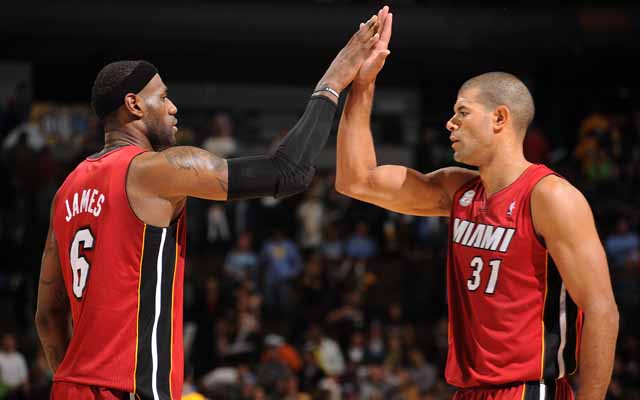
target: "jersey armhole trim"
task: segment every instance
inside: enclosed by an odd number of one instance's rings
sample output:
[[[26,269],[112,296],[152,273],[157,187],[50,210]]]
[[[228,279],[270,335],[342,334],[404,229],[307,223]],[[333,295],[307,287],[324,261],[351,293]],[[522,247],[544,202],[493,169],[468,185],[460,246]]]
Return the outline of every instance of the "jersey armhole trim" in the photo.
[[[552,171],[547,174],[539,178],[538,181],[533,184],[529,193],[528,199],[529,205],[529,211],[531,223],[531,232],[536,239],[536,241],[546,252],[547,248],[546,243],[544,239],[536,230],[535,224],[533,216],[532,204],[532,200],[533,192],[538,184],[545,178],[549,176],[556,176],[565,179],[555,172]]]

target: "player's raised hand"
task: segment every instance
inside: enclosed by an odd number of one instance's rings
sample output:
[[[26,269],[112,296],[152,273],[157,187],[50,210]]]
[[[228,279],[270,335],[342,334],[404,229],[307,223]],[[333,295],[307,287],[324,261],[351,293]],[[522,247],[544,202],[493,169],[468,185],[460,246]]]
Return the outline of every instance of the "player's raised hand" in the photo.
[[[371,51],[378,41],[380,37],[379,30],[379,15],[374,15],[365,23],[361,23],[359,28],[344,47],[334,59],[319,83],[318,88],[322,86],[328,86],[339,92],[341,91],[352,82],[366,58],[370,56]]]
[[[382,68],[388,55],[390,54],[388,47],[392,31],[393,16],[389,11],[389,7],[385,6],[378,12],[378,22],[381,27],[380,37],[374,45],[369,55],[362,65],[358,74],[355,79],[358,84],[367,84],[374,81]]]

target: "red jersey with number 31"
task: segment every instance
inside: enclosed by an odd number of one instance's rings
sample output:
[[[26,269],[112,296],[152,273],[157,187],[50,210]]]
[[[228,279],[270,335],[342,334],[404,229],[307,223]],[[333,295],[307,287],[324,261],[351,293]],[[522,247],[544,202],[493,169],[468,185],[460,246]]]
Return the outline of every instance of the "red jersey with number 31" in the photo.
[[[449,311],[449,350],[445,374],[448,383],[461,388],[491,386],[528,381],[553,380],[574,372],[577,367],[577,357],[582,320],[581,313],[570,297],[545,246],[534,230],[531,209],[531,194],[534,187],[544,177],[555,173],[544,165],[531,165],[512,184],[488,197],[479,177],[463,185],[454,195],[449,227],[449,246],[447,279]]]
[[[97,157],[86,159],[69,175],[59,190],[53,208],[53,227],[58,246],[60,262],[72,312],[73,335],[63,360],[55,374],[54,380],[115,389],[137,394],[137,399],[180,399],[183,379],[182,306],[185,245],[185,211],[176,222],[167,227],[150,226],[138,219],[130,207],[126,191],[126,177],[131,160],[145,150],[134,146],[124,146]]]

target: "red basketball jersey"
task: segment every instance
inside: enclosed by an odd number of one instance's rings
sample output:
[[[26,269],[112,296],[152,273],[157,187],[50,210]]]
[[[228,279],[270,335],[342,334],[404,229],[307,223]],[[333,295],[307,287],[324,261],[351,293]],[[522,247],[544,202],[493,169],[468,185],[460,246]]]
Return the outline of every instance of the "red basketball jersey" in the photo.
[[[582,320],[581,313],[568,294],[543,242],[535,233],[530,206],[532,189],[542,178],[555,172],[542,165],[532,165],[510,185],[490,196],[486,195],[485,189],[479,177],[463,185],[454,195],[449,228],[449,248],[447,274],[449,325],[449,350],[445,374],[448,383],[461,388],[470,388],[528,381],[553,380],[574,372],[577,367],[577,357]]]
[[[134,146],[124,146],[95,158],[89,158],[79,164],[59,189],[53,209],[53,229],[57,240],[60,261],[72,313],[73,335],[63,360],[53,380],[115,389],[137,394],[137,399],[180,399],[183,380],[182,306],[185,245],[185,211],[175,223],[167,227],[153,227],[139,220],[130,207],[126,191],[126,175],[132,159],[145,150]]]

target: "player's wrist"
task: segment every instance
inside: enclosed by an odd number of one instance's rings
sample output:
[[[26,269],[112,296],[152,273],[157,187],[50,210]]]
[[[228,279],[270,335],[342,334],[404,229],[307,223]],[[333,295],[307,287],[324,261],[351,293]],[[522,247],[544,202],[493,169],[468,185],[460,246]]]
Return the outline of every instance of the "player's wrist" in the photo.
[[[364,92],[373,91],[375,88],[375,80],[361,80],[355,79],[352,84],[350,92],[351,91],[352,92],[356,91],[357,92]]]
[[[317,85],[313,91],[312,96],[322,96],[327,98],[333,102],[337,104],[339,100],[340,94],[343,88],[338,84],[334,82],[327,80],[321,80]]]
[[[333,94],[339,97],[343,89],[344,91],[344,86],[335,81],[327,79],[321,79],[313,90],[314,93],[318,91],[325,90],[328,88],[331,89],[332,95]]]

